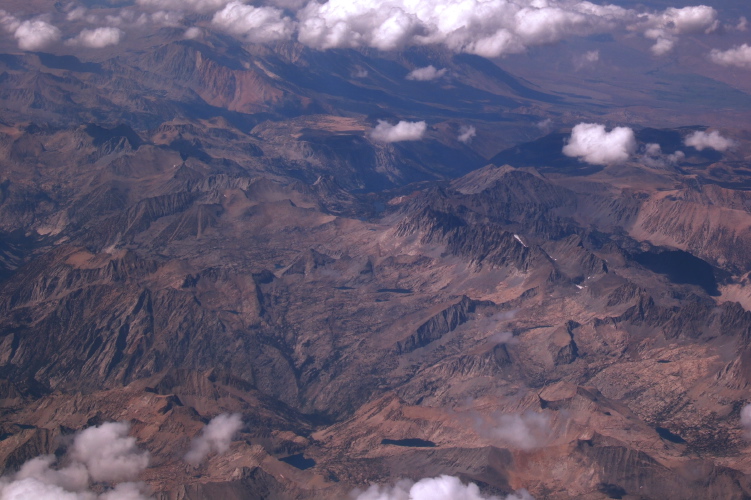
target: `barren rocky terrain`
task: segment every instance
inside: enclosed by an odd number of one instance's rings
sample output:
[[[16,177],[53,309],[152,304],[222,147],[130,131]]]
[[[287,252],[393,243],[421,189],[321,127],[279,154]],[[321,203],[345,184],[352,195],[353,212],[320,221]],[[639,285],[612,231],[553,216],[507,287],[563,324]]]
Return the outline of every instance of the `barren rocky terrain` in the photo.
[[[507,495],[525,488],[534,498],[748,498],[751,494],[751,450],[740,412],[751,399],[751,178],[748,115],[751,98],[738,87],[722,101],[710,100],[688,109],[661,94],[620,94],[640,148],[626,161],[598,166],[560,153],[577,121],[612,119],[613,82],[582,82],[580,96],[564,92],[565,77],[554,86],[540,70],[526,80],[481,57],[425,47],[383,55],[369,49],[314,50],[294,42],[242,46],[218,34],[187,41],[175,28],[163,28],[121,54],[105,51],[84,59],[56,52],[3,49],[0,66],[0,461],[7,477],[38,455],[63,454],[78,431],[107,422],[128,422],[139,447],[150,452],[150,464],[139,476],[155,499],[351,499],[370,485],[450,475],[478,486],[483,495]],[[228,448],[192,465],[183,456],[206,423],[225,412],[241,414],[242,424]],[[379,120],[428,120],[422,141],[378,142],[371,133]],[[725,151],[686,146],[687,137],[712,125],[735,144]],[[441,82],[404,82],[408,70],[431,63],[450,70]],[[678,90],[680,96],[708,88],[707,77]],[[456,138],[468,124],[476,133],[470,142]],[[677,78],[668,67],[649,84]],[[666,114],[658,129],[645,125],[658,112]],[[725,74],[710,85],[724,89],[732,79]],[[518,61],[509,62],[521,76],[530,70]],[[660,144],[660,154],[644,152],[647,144]],[[112,485],[103,480],[92,487],[100,493]],[[552,115],[550,131],[538,124]]]

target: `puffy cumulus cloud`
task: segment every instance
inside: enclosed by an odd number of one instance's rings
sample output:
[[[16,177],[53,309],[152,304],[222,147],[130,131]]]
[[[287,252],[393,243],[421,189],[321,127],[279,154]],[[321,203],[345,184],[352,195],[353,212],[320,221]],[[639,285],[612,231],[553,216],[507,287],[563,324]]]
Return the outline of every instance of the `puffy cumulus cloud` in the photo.
[[[330,0],[325,3],[311,2],[297,14],[300,21],[299,39],[302,43],[318,48],[369,46],[384,50],[393,50],[409,44],[426,44],[441,43],[458,52],[467,52],[489,57],[524,51],[528,46],[554,42],[568,35],[605,31],[613,27],[613,21],[628,11],[614,6],[600,7],[587,2],[540,1],[530,2],[515,0],[389,0],[377,3],[370,0]]]
[[[408,480],[399,481],[393,486],[372,485],[365,491],[355,490],[350,497],[356,500],[535,500],[526,490],[519,490],[507,496],[502,497],[482,494],[478,486],[473,483],[463,484],[459,478],[452,476],[442,475],[438,477],[422,479],[416,483]]]
[[[273,7],[256,7],[244,4],[238,1],[233,1],[227,5],[213,16],[212,24],[221,30],[244,39],[249,42],[259,43],[290,39],[293,34],[295,23],[288,17],[283,15],[283,11]]]
[[[710,58],[714,63],[726,66],[734,66],[749,69],[751,69],[751,46],[745,43],[744,44],[724,51],[717,49],[713,49],[710,53]]]
[[[382,120],[378,120],[378,125],[370,132],[370,138],[375,141],[387,143],[405,141],[413,141],[422,139],[427,129],[426,121],[411,122],[405,121],[399,121],[396,125],[392,125],[386,121]]]
[[[42,18],[37,18],[20,22],[18,19],[4,11],[0,12],[0,23],[7,31],[11,32],[18,42],[18,46],[21,50],[30,51],[39,50],[57,41],[61,38],[61,33],[59,29]]]
[[[544,413],[527,412],[523,414],[497,414],[487,417],[483,417],[477,421],[477,426],[478,433],[488,438],[501,443],[505,446],[525,450],[531,450],[545,446],[552,436],[552,432],[549,415]]]
[[[616,127],[611,132],[606,131],[605,125],[592,123],[580,123],[573,128],[568,142],[563,149],[565,156],[576,157],[590,164],[607,165],[621,163],[629,159],[636,149],[636,140],[632,129],[627,127]]]
[[[129,426],[123,423],[106,423],[101,426],[87,429],[76,435],[72,448],[62,462],[68,464],[62,467],[55,467],[58,459],[52,455],[44,455],[27,461],[16,474],[0,478],[0,499],[37,500],[147,500],[146,486],[142,483],[131,482],[148,464],[148,454],[139,450],[135,445],[135,439],[127,437]],[[115,484],[113,488],[98,495],[89,488],[89,481],[129,481]]]
[[[645,37],[655,40],[655,44],[650,49],[654,55],[660,56],[671,52],[675,46],[678,36],[684,34],[711,33],[719,27],[719,22],[717,18],[717,12],[714,8],[704,5],[679,8],[670,7],[661,13],[646,15],[641,25]]]
[[[464,125],[460,127],[459,132],[457,139],[461,142],[465,144],[469,144],[476,135],[476,127]]]
[[[644,13],[614,5],[599,5],[586,1],[562,0],[388,0],[379,3],[369,0],[330,0],[326,2],[310,2],[296,14],[300,22],[298,39],[305,44],[319,49],[366,46],[386,50],[393,50],[408,45],[443,44],[455,51],[473,53],[487,58],[522,52],[529,47],[557,42],[569,36],[608,32],[620,29],[640,33],[656,41],[653,53],[665,53],[672,49],[678,36],[691,33],[709,33],[719,26],[716,10],[705,5],[666,9],[662,11]]]
[[[242,428],[243,424],[240,414],[222,414],[213,418],[203,429],[200,436],[193,439],[190,450],[185,455],[185,460],[193,465],[198,466],[211,452],[223,453],[228,450],[234,435]]]
[[[661,28],[668,30],[675,34],[704,33],[709,33],[715,31],[719,26],[719,22],[717,18],[717,12],[714,8],[704,5],[697,6],[689,6],[681,8],[676,8],[672,7],[668,8],[660,15],[657,18],[661,24]]]
[[[733,140],[724,137],[717,131],[708,132],[702,131],[696,131],[685,138],[683,143],[687,146],[693,147],[699,151],[707,148],[722,152],[732,148],[736,144]]]
[[[100,426],[87,428],[76,436],[71,456],[77,461],[86,465],[92,478],[97,481],[123,481],[136,476],[149,465],[149,453],[138,451],[135,438],[128,436],[129,424],[120,422],[116,423],[110,422]]]
[[[102,27],[94,29],[84,29],[75,37],[66,41],[66,45],[81,46],[91,48],[103,48],[108,46],[117,45],[121,40],[125,33],[118,28],[112,27]]]
[[[442,77],[447,71],[445,68],[441,69],[436,69],[434,66],[430,65],[429,66],[415,69],[410,72],[405,78],[409,80],[422,81],[427,81],[436,79]]]
[[[641,162],[645,165],[652,168],[664,168],[675,165],[685,158],[685,154],[681,151],[676,151],[670,154],[665,154],[663,153],[660,145],[656,143],[649,143],[644,146],[644,150],[642,155]]]
[[[655,36],[655,43],[651,48],[650,46],[650,51],[656,56],[661,56],[666,54],[672,51],[675,46],[675,40],[670,38],[666,38],[661,36]]]

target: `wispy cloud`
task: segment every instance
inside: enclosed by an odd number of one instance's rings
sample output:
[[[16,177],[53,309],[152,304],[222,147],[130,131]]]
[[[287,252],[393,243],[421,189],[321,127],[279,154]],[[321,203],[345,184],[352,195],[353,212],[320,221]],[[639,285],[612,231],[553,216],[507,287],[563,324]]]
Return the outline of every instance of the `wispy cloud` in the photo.
[[[411,71],[406,77],[407,80],[422,81],[428,81],[436,79],[442,77],[447,71],[445,68],[437,69],[434,66],[430,65],[426,67],[417,68]]]
[[[221,454],[228,450],[234,436],[243,426],[241,415],[237,414],[222,414],[215,417],[204,427],[199,436],[193,439],[190,449],[185,456],[185,460],[195,466],[199,464],[212,452]]]
[[[469,144],[476,135],[476,127],[464,125],[460,127],[459,134],[457,138],[459,141],[465,144]]]

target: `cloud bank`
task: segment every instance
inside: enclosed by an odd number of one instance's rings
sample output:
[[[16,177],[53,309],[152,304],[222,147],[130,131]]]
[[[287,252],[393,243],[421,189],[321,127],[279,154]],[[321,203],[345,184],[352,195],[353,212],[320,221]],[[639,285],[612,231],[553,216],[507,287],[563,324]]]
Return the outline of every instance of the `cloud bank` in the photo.
[[[396,125],[392,125],[383,120],[378,120],[378,125],[371,131],[370,138],[375,141],[388,143],[404,141],[414,141],[422,139],[427,129],[426,122],[422,121],[417,122],[399,121]]]
[[[142,483],[131,482],[149,465],[149,454],[138,449],[135,438],[128,436],[129,427],[128,423],[105,423],[100,426],[87,428],[76,435],[71,449],[61,462],[68,464],[63,467],[54,468],[58,459],[52,455],[44,455],[27,461],[16,474],[0,478],[0,499],[66,500],[146,500],[146,486]],[[120,482],[111,489],[99,495],[89,489],[90,480],[101,482]]]
[[[725,66],[734,66],[742,68],[751,69],[751,48],[748,44],[744,43],[745,44],[723,51],[714,48],[710,53],[710,59],[717,64]]]
[[[684,145],[693,147],[699,151],[706,149],[713,149],[717,151],[722,152],[732,148],[736,143],[730,139],[724,137],[717,131],[707,132],[701,131],[697,131],[684,138]]]
[[[445,74],[447,70],[445,68],[441,69],[436,69],[434,66],[430,65],[429,66],[415,69],[409,73],[406,77],[407,80],[422,81],[426,81],[433,80],[439,78]]]
[[[655,13],[643,13],[613,5],[599,5],[586,1],[549,0],[532,2],[517,0],[390,0],[376,3],[369,0],[330,0],[325,3],[310,2],[296,15],[300,21],[298,38],[303,43],[315,48],[354,47],[366,46],[386,50],[392,50],[408,45],[442,44],[457,52],[466,52],[488,57],[493,57],[522,52],[530,47],[557,42],[568,36],[610,32],[620,29],[641,33],[661,47],[657,52],[664,53],[671,50],[680,34],[713,32],[719,26],[716,10],[705,5],[680,8],[671,8]]]
[[[483,495],[476,484],[472,483],[465,485],[457,477],[444,475],[434,478],[426,478],[414,483],[408,480],[403,480],[392,486],[371,485],[366,491],[356,491],[350,496],[356,500],[535,500],[526,490],[521,490],[504,497]]]
[[[562,150],[566,156],[579,158],[587,163],[599,165],[610,165],[625,162],[636,151],[636,140],[632,129],[627,127],[616,127],[611,132],[606,131],[605,125],[592,123],[580,123],[573,128],[570,138]]]
[[[213,452],[221,454],[228,450],[234,436],[243,426],[241,415],[237,414],[222,414],[213,418],[203,429],[200,436],[193,439],[190,450],[184,457],[186,461],[195,466],[199,465],[209,454]]]
[[[136,6],[121,8],[117,14],[100,15],[84,7],[67,7],[68,21],[86,21],[99,27],[143,26],[149,23],[167,26],[177,26],[184,21],[186,12],[198,13],[202,16],[212,16],[212,26],[247,42],[260,43],[296,39],[303,44],[316,49],[369,47],[384,50],[397,50],[405,47],[440,44],[455,52],[470,53],[490,58],[523,52],[532,47],[559,42],[567,37],[616,32],[636,33],[654,41],[652,53],[662,55],[672,50],[682,35],[714,32],[719,26],[716,9],[705,5],[671,8],[660,11],[640,11],[609,4],[600,5],[584,0],[385,0],[378,2],[371,0],[267,0],[253,4],[239,0],[136,0]],[[22,23],[17,20],[12,32],[23,50],[35,50],[60,38],[60,31],[45,19],[37,18]]]

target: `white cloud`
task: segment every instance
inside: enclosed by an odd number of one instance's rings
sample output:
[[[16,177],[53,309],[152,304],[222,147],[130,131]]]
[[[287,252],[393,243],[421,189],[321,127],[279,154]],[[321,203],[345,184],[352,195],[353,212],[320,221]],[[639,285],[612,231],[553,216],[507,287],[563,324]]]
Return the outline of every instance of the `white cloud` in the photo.
[[[151,14],[149,20],[150,22],[161,26],[175,27],[179,27],[184,17],[182,13],[174,11],[168,10],[161,10]]]
[[[114,489],[104,493],[99,496],[99,500],[147,500],[147,498],[144,494],[145,485],[143,483],[125,482],[116,485]]]
[[[183,36],[187,39],[195,39],[202,35],[203,31],[199,28],[194,26],[187,29],[185,31]]]
[[[547,118],[543,120],[542,120],[535,125],[540,129],[540,130],[544,132],[548,132],[551,130],[553,123],[552,119],[548,118]]]
[[[598,62],[600,58],[600,54],[599,50],[591,50],[593,51],[588,51],[583,54],[574,56],[573,59],[574,65],[577,70],[581,70],[582,68],[594,66]]]
[[[87,428],[76,436],[71,454],[74,459],[86,465],[93,479],[97,481],[123,481],[133,479],[149,465],[149,453],[138,451],[135,438],[128,436],[129,424],[120,422],[109,422],[97,427]]]
[[[413,122],[399,121],[396,125],[392,125],[383,120],[378,120],[378,125],[371,131],[370,138],[376,141],[389,143],[403,141],[413,141],[422,139],[427,129],[426,121]]]
[[[501,331],[494,334],[487,338],[487,343],[492,345],[507,344],[514,344],[518,343],[518,339],[514,336],[512,332],[508,331]]]
[[[599,50],[591,50],[593,51],[588,51],[584,54],[583,59],[588,62],[593,63],[599,61],[600,55]]]
[[[282,10],[272,7],[256,7],[249,5],[245,5],[238,1],[233,1],[225,6],[222,10],[216,13],[212,20],[212,24],[222,30],[253,43],[260,43],[290,39],[294,32],[295,24],[289,17],[284,16]]]
[[[459,134],[457,138],[461,142],[467,144],[471,142],[471,141],[476,135],[476,127],[464,125],[460,127]]]
[[[123,31],[118,28],[110,27],[102,27],[94,29],[84,29],[75,37],[67,41],[67,45],[82,46],[90,48],[102,48],[118,44],[124,35]]]
[[[490,439],[497,441],[507,447],[528,450],[539,448],[544,446],[549,442],[552,432],[549,415],[545,413],[527,412],[523,414],[498,414],[479,418],[477,422],[477,429],[478,433]]]
[[[175,27],[180,26],[184,18],[183,12],[172,10],[160,10],[149,13],[140,11],[133,9],[126,8],[118,10],[116,13],[109,13],[102,16],[90,13],[86,14],[84,18],[88,23],[98,25],[102,24],[112,27],[124,27],[137,28],[147,26],[151,24],[161,26]]]
[[[684,145],[693,147],[699,151],[707,148],[722,152],[732,148],[736,143],[732,140],[724,137],[717,131],[707,132],[701,131],[697,131],[684,138]]]
[[[240,414],[221,414],[211,420],[203,429],[200,436],[193,439],[190,450],[185,454],[185,460],[195,466],[201,463],[210,453],[215,452],[220,454],[225,452],[229,449],[233,436],[244,426]]]
[[[710,53],[710,59],[717,64],[728,66],[735,66],[743,68],[751,69],[751,46],[745,43],[743,45],[737,46],[727,50],[723,51],[714,48]]]
[[[66,19],[69,21],[75,21],[79,20],[84,19],[88,12],[87,8],[82,6],[78,6],[69,11],[66,15]]]
[[[54,468],[57,460],[54,455],[44,455],[27,461],[16,474],[0,478],[0,499],[7,500],[146,500],[146,485],[142,483],[128,482],[116,484],[113,488],[99,495],[89,489],[89,481],[118,481],[126,479],[134,479],[148,464],[148,454],[139,450],[135,445],[135,439],[127,436],[129,425],[124,423],[106,423],[101,426],[88,428],[76,435],[72,448],[69,452],[64,467]]]
[[[467,52],[489,57],[524,51],[529,46],[555,42],[567,35],[604,31],[613,24],[608,17],[619,8],[614,8],[606,15],[603,9],[586,2],[575,3],[554,1],[528,3],[517,0],[388,0],[377,3],[367,0],[330,0],[325,3],[311,2],[297,14],[301,22],[299,38],[302,43],[318,48],[370,46],[383,50],[394,50],[406,45],[443,44],[458,52]]]
[[[482,494],[475,483],[463,484],[459,478],[452,476],[442,475],[435,478],[425,478],[415,483],[408,480],[401,480],[393,486],[372,485],[365,491],[356,490],[352,496],[356,500],[535,500],[526,490],[521,490],[504,497]]]
[[[675,46],[675,40],[671,38],[667,38],[660,36],[658,36],[654,45],[649,50],[656,56],[661,56],[666,54],[672,51]]]
[[[315,48],[354,47],[366,46],[386,50],[395,50],[407,45],[442,44],[457,52],[466,52],[488,57],[496,57],[525,51],[528,47],[557,42],[568,36],[610,32],[620,29],[644,34],[658,41],[656,52],[664,52],[672,48],[679,34],[710,32],[718,28],[717,13],[712,7],[702,6],[667,9],[661,12],[645,13],[612,5],[597,5],[587,1],[551,0],[530,1],[514,0],[385,0],[379,3],[368,0],[330,0],[326,2],[310,2],[298,13],[300,42]]]
[[[632,129],[627,127],[617,127],[608,133],[604,125],[591,123],[580,123],[573,128],[570,139],[563,149],[565,156],[576,157],[590,164],[607,165],[621,163],[627,160],[636,149],[636,140]]]
[[[18,28],[20,24],[20,20],[11,14],[4,10],[0,9],[0,26],[6,31],[12,34]]]
[[[410,0],[331,0],[325,1],[285,0],[269,0],[259,5],[251,5],[244,0],[136,0],[139,7],[159,11],[150,14],[132,9],[122,9],[117,15],[107,14],[102,17],[80,8],[72,8],[67,15],[72,20],[85,19],[92,23],[103,23],[109,26],[140,25],[148,23],[177,26],[186,10],[213,15],[213,25],[249,42],[264,42],[290,39],[296,34],[301,43],[316,49],[369,47],[385,50],[396,50],[405,46],[441,44],[456,52],[472,53],[486,57],[496,57],[525,51],[530,47],[554,43],[571,36],[624,31],[642,34],[656,41],[652,50],[656,55],[671,51],[681,35],[692,33],[709,33],[718,28],[717,13],[713,8],[703,5],[668,9],[656,12],[642,12],[613,5],[599,5],[583,0]],[[283,9],[294,11],[296,20],[286,16]],[[40,34],[41,25],[34,30]],[[34,46],[30,40],[25,46]]]
[[[445,68],[441,69],[436,69],[434,66],[430,65],[422,68],[417,68],[411,71],[406,77],[407,80],[423,81],[427,81],[432,80],[439,78],[444,75],[447,71]]]
[[[645,165],[652,168],[665,168],[676,164],[685,158],[685,154],[681,151],[676,151],[670,154],[663,154],[660,144],[654,143],[649,143],[644,146],[643,154],[640,161]]]
[[[747,404],[742,408],[740,416],[740,422],[745,431],[746,437],[751,439],[751,404]]]
[[[137,4],[142,6],[155,8],[165,10],[187,10],[199,12],[211,12],[222,8],[231,1],[229,0],[137,0]]]
[[[714,8],[704,5],[679,8],[671,7],[660,13],[646,15],[643,22],[635,24],[631,29],[642,29],[645,37],[656,41],[650,50],[656,56],[664,55],[672,51],[675,46],[678,36],[684,34],[711,33],[719,27],[719,22],[717,18],[717,12]]]
[[[33,51],[42,49],[60,39],[61,33],[59,29],[46,21],[38,18],[17,23],[9,22],[3,26],[14,27],[13,35],[18,41],[18,45],[21,50]]]
[[[669,7],[661,15],[657,17],[663,29],[667,29],[676,34],[701,33],[710,33],[714,31],[719,27],[719,23],[717,19],[717,12],[714,8],[704,5],[690,6],[680,8]]]

